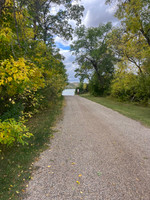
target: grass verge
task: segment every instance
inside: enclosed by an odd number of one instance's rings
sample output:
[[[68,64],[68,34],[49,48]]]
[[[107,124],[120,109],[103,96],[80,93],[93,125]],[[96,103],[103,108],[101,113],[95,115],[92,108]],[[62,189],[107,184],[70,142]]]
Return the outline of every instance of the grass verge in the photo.
[[[37,159],[38,159],[39,154],[48,147],[47,143],[52,135],[53,137],[54,130],[52,130],[52,126],[54,126],[54,122],[56,121],[56,117],[61,114],[62,109],[62,105],[63,99],[56,101],[49,109],[48,109],[42,112],[30,119],[28,123],[28,127],[30,128],[30,132],[31,132],[35,135],[29,140],[29,144],[24,146],[18,145],[14,147],[7,148],[4,152],[0,154],[0,200],[17,200],[22,199],[22,196],[27,186],[28,181],[32,178],[31,174],[33,170],[33,162]]]
[[[135,105],[131,103],[125,103],[117,101],[116,99],[112,99],[108,97],[95,97],[89,94],[84,94],[80,96],[83,97],[84,97],[90,100],[105,106],[114,110],[128,117],[138,121],[142,123],[144,125],[150,127],[150,107],[146,107],[138,105]]]

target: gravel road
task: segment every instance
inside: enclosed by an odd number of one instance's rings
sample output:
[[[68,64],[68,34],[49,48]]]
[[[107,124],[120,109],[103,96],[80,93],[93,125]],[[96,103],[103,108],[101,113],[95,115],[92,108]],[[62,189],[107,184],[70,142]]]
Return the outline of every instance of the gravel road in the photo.
[[[56,132],[54,138],[51,142],[49,149],[42,153],[39,160],[33,165],[36,169],[33,174],[33,180],[30,181],[25,195],[24,200],[97,200],[150,200],[150,129],[143,126],[139,123],[105,107],[93,102],[75,95],[74,97],[66,97],[66,105],[64,109],[64,115],[58,124],[57,127],[58,132]]]

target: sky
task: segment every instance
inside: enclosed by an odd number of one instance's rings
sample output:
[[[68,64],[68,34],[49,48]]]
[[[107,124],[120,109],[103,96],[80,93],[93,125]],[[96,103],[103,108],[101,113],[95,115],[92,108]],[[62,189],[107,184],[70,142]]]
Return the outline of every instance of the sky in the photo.
[[[115,5],[107,5],[105,4],[105,0],[81,0],[79,3],[84,6],[85,9],[83,14],[82,23],[84,25],[87,27],[95,27],[103,23],[103,24],[111,21],[113,25],[117,25],[118,21],[114,16],[115,8],[116,8]],[[66,67],[67,71],[68,77],[69,82],[79,82],[79,79],[74,77],[75,73],[74,70],[79,66],[75,63],[72,62],[76,59],[75,58],[72,54],[71,55],[70,48],[71,41],[66,41],[56,36],[55,39],[56,45],[59,49],[60,47],[60,52],[65,58],[63,62]],[[74,26],[75,23],[73,21],[69,22]],[[75,3],[76,0],[74,0]]]

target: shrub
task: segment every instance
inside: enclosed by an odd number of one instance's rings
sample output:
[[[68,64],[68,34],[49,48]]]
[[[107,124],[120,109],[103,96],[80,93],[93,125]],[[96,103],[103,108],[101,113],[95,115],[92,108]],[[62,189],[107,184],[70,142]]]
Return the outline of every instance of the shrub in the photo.
[[[137,75],[132,73],[126,72],[121,72],[123,73],[118,73],[116,74],[111,86],[111,95],[114,97],[119,99],[123,101],[131,101],[143,103],[148,103],[148,99],[150,98],[150,89],[149,84],[150,86],[150,78],[149,76],[145,74]]]
[[[88,84],[86,83],[80,82],[79,86],[76,88],[75,93],[78,94],[83,94],[88,92]]]
[[[18,121],[20,122],[15,121],[12,117],[11,119],[8,119],[2,122],[1,120],[0,123],[0,143],[8,146],[13,145],[11,144],[18,142],[16,143],[20,143],[24,145],[24,144],[28,144],[27,143],[25,140],[26,138],[30,138],[32,135],[29,131],[27,127],[25,126],[23,121]]]
[[[101,85],[98,79],[96,72],[92,77],[89,83],[89,91],[92,95],[97,96],[104,96],[109,94],[111,79],[112,81],[112,74],[106,74],[102,76],[101,77],[103,81],[103,85],[102,83]]]

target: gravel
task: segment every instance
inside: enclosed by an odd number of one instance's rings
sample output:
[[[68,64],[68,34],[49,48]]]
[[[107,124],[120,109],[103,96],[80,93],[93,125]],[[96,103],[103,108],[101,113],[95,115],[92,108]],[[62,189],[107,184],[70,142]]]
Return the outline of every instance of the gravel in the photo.
[[[66,105],[64,109],[64,116],[58,123],[56,127],[57,131],[54,135],[54,139],[50,141],[49,149],[41,153],[39,160],[35,162],[34,166],[36,170],[33,173],[33,180],[30,181],[23,200],[81,200],[79,199],[88,200],[150,200],[150,129],[143,126],[140,123],[126,117],[110,109],[78,96],[71,97],[67,96],[66,99]]]

